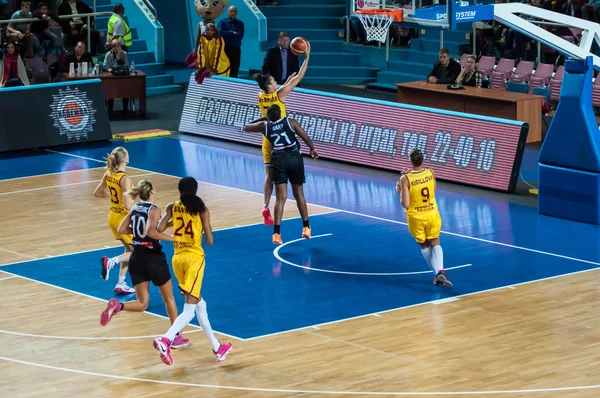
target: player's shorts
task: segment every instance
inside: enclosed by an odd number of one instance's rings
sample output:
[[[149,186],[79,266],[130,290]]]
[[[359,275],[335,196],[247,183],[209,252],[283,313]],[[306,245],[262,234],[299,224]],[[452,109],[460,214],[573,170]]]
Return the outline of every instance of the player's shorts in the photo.
[[[129,271],[132,282],[134,286],[140,283],[150,281],[156,286],[162,286],[170,280],[171,276],[165,255],[162,251],[158,252],[143,247],[135,246],[129,261]]]
[[[180,290],[184,294],[188,294],[197,299],[201,298],[201,288],[205,266],[205,259],[203,255],[189,252],[182,252],[174,255],[172,259],[173,270],[178,282]]]
[[[300,152],[294,151],[285,152],[284,150],[280,152],[274,152],[271,160],[272,175],[274,184],[284,184],[288,182],[294,185],[301,185],[305,183],[305,174],[303,158]]]
[[[132,241],[133,235],[124,235],[117,232],[120,225],[122,221],[127,215],[127,214],[116,213],[111,211],[109,214],[109,221],[108,219],[109,226],[114,235],[115,239],[124,241],[127,244],[131,245]]]
[[[270,165],[271,163],[271,151],[272,147],[270,142],[267,138],[263,136],[262,139],[262,152],[265,166],[266,165]]]
[[[442,225],[441,217],[438,211],[434,211],[430,216],[419,216],[418,218],[407,215],[407,221],[410,234],[414,237],[417,243],[423,243],[427,240],[440,238],[439,237]]]

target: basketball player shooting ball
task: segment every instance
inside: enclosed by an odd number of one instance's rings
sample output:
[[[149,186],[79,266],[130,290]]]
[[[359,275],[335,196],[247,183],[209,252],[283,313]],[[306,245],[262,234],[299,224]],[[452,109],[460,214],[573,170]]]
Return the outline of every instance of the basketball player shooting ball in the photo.
[[[423,153],[417,149],[413,149],[409,155],[412,169],[405,172],[397,183],[395,188],[401,197],[401,203],[405,209],[409,231],[421,248],[422,255],[435,274],[433,282],[435,286],[441,286],[447,289],[452,289],[452,284],[444,272],[443,259],[443,251],[441,247],[439,238],[442,222],[435,199],[436,178],[433,170],[422,167]]]
[[[303,187],[305,180],[304,166],[303,159],[296,136],[297,135],[304,141],[310,150],[311,155],[315,160],[319,156],[311,140],[296,120],[282,116],[280,105],[274,104],[269,107],[267,113],[268,122],[262,121],[245,125],[244,132],[260,132],[270,142],[272,158],[271,163],[273,181],[276,187],[276,198],[273,243],[277,245],[282,244],[281,227],[284,205],[287,198],[287,180],[292,184],[292,189],[303,223],[302,237],[307,239],[311,238],[311,232],[306,201],[304,196]]]
[[[294,73],[290,75],[284,85],[278,88],[277,83],[271,75],[265,74],[255,74],[254,77],[262,91],[258,96],[258,104],[262,114],[263,118],[250,122],[250,124],[262,121],[267,121],[267,111],[271,105],[278,105],[281,111],[282,118],[287,116],[285,101],[287,95],[298,85],[305,75],[308,65],[310,57],[310,44],[305,38],[297,37],[291,42],[290,49],[296,56],[305,55],[305,59],[297,74]],[[271,169],[271,144],[267,138],[263,136],[262,143],[262,151],[265,167],[266,174],[264,184],[264,207],[262,213],[264,219],[264,223],[268,226],[272,226],[274,222],[269,209],[270,202],[273,190],[273,181]]]

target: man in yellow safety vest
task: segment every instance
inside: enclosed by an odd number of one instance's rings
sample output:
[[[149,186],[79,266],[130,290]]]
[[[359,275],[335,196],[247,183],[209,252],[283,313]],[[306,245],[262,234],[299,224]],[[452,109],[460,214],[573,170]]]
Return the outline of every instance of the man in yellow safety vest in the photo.
[[[119,39],[122,44],[122,48],[125,52],[133,43],[132,34],[127,24],[123,18],[125,11],[125,9],[122,3],[117,3],[113,9],[113,14],[110,18],[108,22],[108,27],[106,47],[110,49],[110,44],[113,38]]]

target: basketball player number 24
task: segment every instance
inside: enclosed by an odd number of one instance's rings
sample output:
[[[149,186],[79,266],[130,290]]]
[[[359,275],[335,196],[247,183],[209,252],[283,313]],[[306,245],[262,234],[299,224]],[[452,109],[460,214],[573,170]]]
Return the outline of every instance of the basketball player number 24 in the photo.
[[[191,219],[186,225],[183,218],[182,217],[178,217],[177,216],[176,221],[180,222],[179,226],[177,228],[174,233],[175,236],[179,236],[180,237],[184,235],[182,234],[188,235],[193,239],[194,239],[194,235],[192,227],[192,223]],[[184,229],[183,234],[180,232],[183,228]]]

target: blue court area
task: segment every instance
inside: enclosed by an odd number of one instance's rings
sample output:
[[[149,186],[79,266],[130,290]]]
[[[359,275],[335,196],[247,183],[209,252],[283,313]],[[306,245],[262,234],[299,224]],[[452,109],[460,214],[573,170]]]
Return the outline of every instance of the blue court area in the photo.
[[[301,224],[297,219],[284,222],[281,229],[285,245],[275,252],[270,240],[272,229],[262,225],[242,227],[216,232],[214,246],[207,248],[207,266],[203,289],[213,327],[220,332],[243,338],[250,338],[480,291],[595,268],[600,265],[600,254],[597,243],[600,238],[599,227],[537,215],[537,209],[438,189],[437,197],[444,224],[442,239],[446,269],[456,288],[449,292],[432,286],[432,276],[406,226],[402,224],[405,220],[392,180],[312,166],[308,166],[306,192],[307,202],[336,208],[341,211],[312,217],[313,240],[300,240]],[[254,155],[165,138],[124,143],[130,153],[131,167],[177,176],[192,175],[200,181],[261,193],[264,171],[259,151]],[[123,250],[116,248],[4,266],[0,269],[103,299],[111,299],[116,273],[112,274],[110,283],[99,278],[99,259],[101,255],[115,256]],[[1,179],[103,166],[99,162],[115,144],[101,143],[67,151],[87,160],[57,153],[41,152],[30,156],[0,158]],[[166,316],[159,292],[153,288],[150,311]],[[172,245],[165,244],[168,258],[172,255]],[[180,309],[183,298],[178,296]]]

